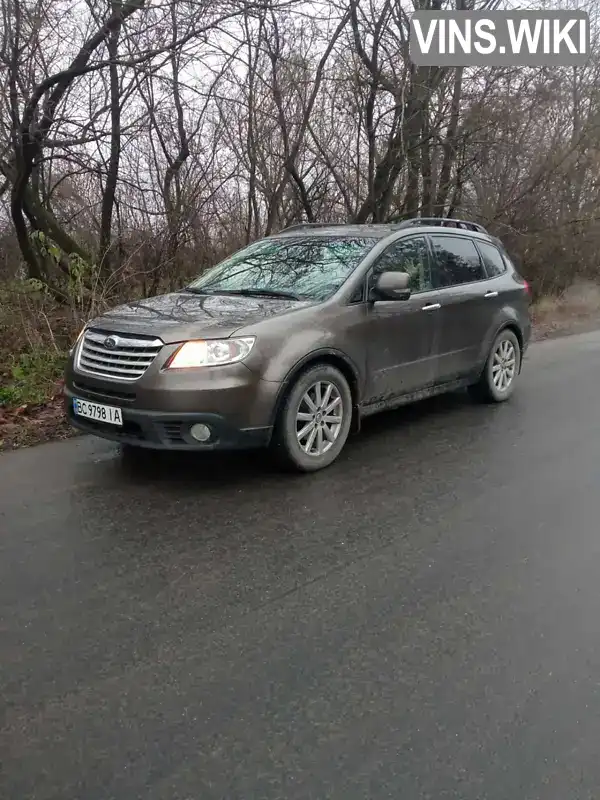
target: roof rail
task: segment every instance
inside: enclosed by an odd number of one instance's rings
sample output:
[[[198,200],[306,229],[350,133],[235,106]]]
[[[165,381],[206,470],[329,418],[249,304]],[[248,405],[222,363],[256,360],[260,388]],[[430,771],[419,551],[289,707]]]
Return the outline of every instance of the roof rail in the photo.
[[[489,235],[487,230],[480,224],[470,221],[452,218],[438,217],[420,217],[408,219],[396,217],[383,224],[394,225],[395,229],[400,229],[423,225],[430,226],[451,227],[469,230]],[[353,223],[341,222],[305,222],[289,225],[280,232],[285,232],[310,228],[320,228],[343,227]],[[368,226],[374,223],[363,223]]]
[[[417,218],[401,220],[397,218],[389,221],[401,228],[410,227],[422,225],[446,227],[454,227],[474,231],[488,235],[487,230],[481,225],[474,222],[452,218],[438,217],[421,217]]]

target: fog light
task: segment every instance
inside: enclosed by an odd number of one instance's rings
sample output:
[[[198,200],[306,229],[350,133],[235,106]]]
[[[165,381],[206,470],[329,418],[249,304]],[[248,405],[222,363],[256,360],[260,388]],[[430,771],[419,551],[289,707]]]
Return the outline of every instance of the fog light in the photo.
[[[190,433],[193,438],[197,441],[203,443],[207,442],[211,436],[211,429],[207,425],[203,424],[194,424],[190,429]]]

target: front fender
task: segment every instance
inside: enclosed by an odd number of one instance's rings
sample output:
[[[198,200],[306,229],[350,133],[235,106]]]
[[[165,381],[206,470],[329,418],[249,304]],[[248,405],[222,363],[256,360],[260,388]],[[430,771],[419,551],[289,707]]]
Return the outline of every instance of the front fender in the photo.
[[[352,377],[354,400],[353,409],[354,431],[356,432],[360,426],[360,419],[359,408],[364,389],[365,378],[364,374],[347,354],[334,347],[323,346],[317,348],[302,356],[291,366],[280,384],[275,405],[273,411],[273,425],[275,422],[282,400],[286,395],[289,388],[294,382],[297,376],[306,368],[322,360],[344,364],[347,377]]]

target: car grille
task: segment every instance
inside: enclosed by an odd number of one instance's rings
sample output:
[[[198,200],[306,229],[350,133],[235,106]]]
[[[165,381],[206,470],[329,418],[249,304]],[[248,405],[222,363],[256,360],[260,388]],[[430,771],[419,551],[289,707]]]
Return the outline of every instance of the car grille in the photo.
[[[141,378],[153,362],[163,345],[161,339],[142,338],[126,334],[115,334],[93,330],[87,330],[84,335],[78,351],[76,366],[80,371],[94,375],[124,381],[133,381]]]

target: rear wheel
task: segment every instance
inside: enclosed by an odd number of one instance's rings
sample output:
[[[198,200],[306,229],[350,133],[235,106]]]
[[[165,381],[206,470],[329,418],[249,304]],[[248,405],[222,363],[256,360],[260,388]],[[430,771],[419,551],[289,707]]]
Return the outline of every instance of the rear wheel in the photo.
[[[493,344],[484,369],[478,382],[470,387],[470,392],[478,401],[498,403],[506,401],[514,392],[521,365],[521,349],[518,338],[512,330],[504,329],[496,338]]]
[[[278,461],[287,467],[302,472],[313,472],[327,467],[338,457],[346,442],[350,431],[352,414],[352,397],[349,385],[343,374],[332,365],[322,364],[311,368],[300,375],[287,396],[279,413],[272,442],[272,450]]]

